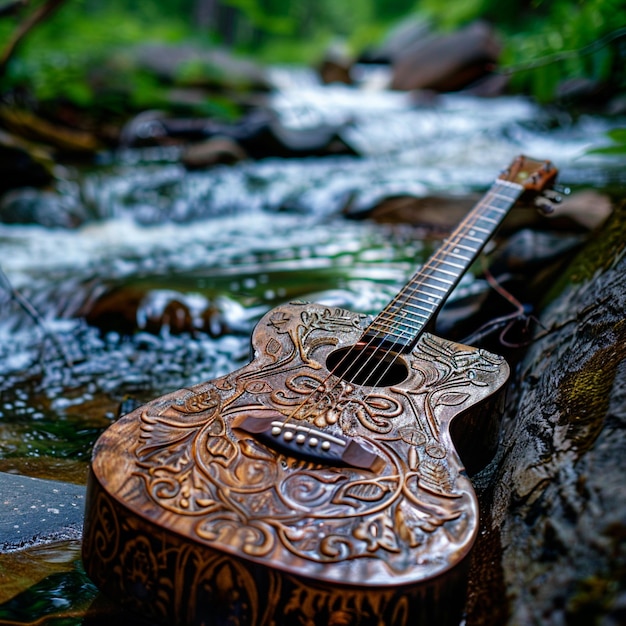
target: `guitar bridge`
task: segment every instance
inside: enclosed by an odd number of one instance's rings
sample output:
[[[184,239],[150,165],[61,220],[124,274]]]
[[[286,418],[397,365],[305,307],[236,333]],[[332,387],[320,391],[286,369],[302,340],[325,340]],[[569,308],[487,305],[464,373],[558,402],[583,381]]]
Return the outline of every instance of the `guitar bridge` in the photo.
[[[232,427],[254,435],[265,444],[284,453],[322,464],[347,466],[376,472],[383,468],[384,462],[376,453],[353,439],[340,435],[330,434],[309,424],[287,421],[282,414],[273,411],[269,417],[266,410],[246,412],[233,419]]]

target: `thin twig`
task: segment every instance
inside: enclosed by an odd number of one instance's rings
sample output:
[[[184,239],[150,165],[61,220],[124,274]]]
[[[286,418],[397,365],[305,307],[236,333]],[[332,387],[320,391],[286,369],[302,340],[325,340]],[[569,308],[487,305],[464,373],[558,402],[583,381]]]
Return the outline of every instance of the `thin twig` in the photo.
[[[21,42],[26,36],[35,26],[48,17],[63,4],[66,0],[50,0],[38,7],[22,22],[17,26],[2,53],[0,60],[0,77],[5,73],[7,64]]]
[[[32,304],[28,300],[28,299],[15,288],[13,286],[0,266],[0,284],[7,292],[10,296],[42,330],[45,336],[51,340],[59,352],[68,368],[72,368],[73,364],[67,352],[58,337],[51,331],[47,327],[43,318]]]

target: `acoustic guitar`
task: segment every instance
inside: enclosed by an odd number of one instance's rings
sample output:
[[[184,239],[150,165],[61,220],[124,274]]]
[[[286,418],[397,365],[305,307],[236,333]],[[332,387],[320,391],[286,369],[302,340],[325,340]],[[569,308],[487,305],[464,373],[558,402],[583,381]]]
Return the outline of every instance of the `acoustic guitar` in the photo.
[[[470,550],[478,532],[478,503],[468,475],[485,464],[496,449],[502,390],[510,371],[503,357],[443,339],[427,332],[441,306],[520,196],[545,191],[558,173],[550,162],[518,157],[427,262],[374,319],[339,308],[299,302],[281,305],[265,314],[253,331],[253,360],[229,375],[157,398],[119,419],[100,436],[92,455],[82,557],[87,573],[105,593],[150,620],[167,624],[326,625],[375,625],[458,624],[462,608]]]

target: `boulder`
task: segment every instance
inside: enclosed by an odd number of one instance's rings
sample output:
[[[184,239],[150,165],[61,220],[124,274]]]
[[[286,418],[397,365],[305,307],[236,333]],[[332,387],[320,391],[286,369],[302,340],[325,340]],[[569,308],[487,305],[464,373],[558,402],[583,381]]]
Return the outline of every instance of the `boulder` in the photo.
[[[430,34],[416,39],[405,48],[404,52],[398,54],[393,61],[393,75],[391,87],[398,90],[411,90],[420,89],[446,92],[460,90],[489,74],[498,61],[501,50],[501,45],[493,29],[485,22],[475,22],[462,29],[448,34]]]
[[[516,370],[504,418],[500,449],[495,461],[478,479],[483,505],[483,532],[475,550],[466,626],[552,624],[626,624],[626,470],[623,460],[626,453],[626,317],[626,205],[620,207],[577,257],[547,296],[535,338]]]
[[[190,170],[204,169],[212,167],[216,165],[232,165],[247,158],[246,152],[234,141],[226,137],[213,137],[203,142],[195,143],[184,149],[181,159],[186,168]]]
[[[0,553],[38,544],[81,538],[82,532],[85,490],[84,486],[56,481],[44,480],[0,472],[0,491],[3,495],[0,501]]]

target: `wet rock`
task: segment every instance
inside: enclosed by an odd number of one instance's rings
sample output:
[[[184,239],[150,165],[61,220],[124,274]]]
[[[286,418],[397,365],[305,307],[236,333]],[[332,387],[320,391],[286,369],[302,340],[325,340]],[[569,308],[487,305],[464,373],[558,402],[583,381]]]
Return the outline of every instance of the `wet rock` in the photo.
[[[264,69],[252,61],[237,58],[227,50],[218,48],[207,49],[190,45],[175,46],[160,44],[149,44],[138,47],[135,51],[135,59],[140,68],[150,71],[164,81],[171,83],[183,82],[188,85],[201,86],[211,88],[265,90],[270,88]]]
[[[612,213],[613,209],[609,196],[587,188],[564,198],[562,203],[556,207],[553,213],[547,216],[553,228],[567,229],[574,230],[578,228],[585,230],[594,230],[602,225]]]
[[[203,139],[202,147],[189,148],[187,152],[192,170],[197,156],[200,168],[220,162],[234,163],[247,157],[258,159],[269,157],[293,158],[334,154],[353,154],[352,150],[340,139],[339,135],[342,125],[321,123],[311,127],[291,128],[281,123],[271,110],[257,109],[234,123],[219,122],[211,119],[169,118],[159,111],[144,112],[129,122],[122,131],[122,141],[125,146],[147,145],[194,141],[200,143]],[[201,165],[204,160],[207,165]]]
[[[435,196],[429,195],[423,197],[408,195],[389,196],[381,199],[372,206],[363,208],[357,215],[351,208],[348,213],[352,217],[362,217],[366,216],[380,223],[405,223],[424,227],[436,234],[449,232],[454,228],[473,206],[480,196],[469,194],[465,196]]]
[[[7,192],[0,201],[0,223],[13,224],[35,224],[51,228],[74,228],[79,226],[87,220],[85,208],[77,203],[71,197],[50,192],[44,192],[31,188],[25,187]]]
[[[626,269],[624,218],[626,206],[622,206],[571,264],[551,293],[550,302],[542,313],[536,339],[521,362],[510,395],[504,421],[499,456],[484,477],[485,531],[477,547],[467,625],[492,624],[493,614],[502,616],[501,624],[623,624],[626,584],[626,475],[623,461],[626,451]],[[493,582],[487,589],[480,578],[487,572]],[[494,600],[494,588],[501,590]]]
[[[352,84],[353,82],[350,72],[351,62],[343,62],[337,59],[327,58],[320,64],[319,72],[323,83],[328,84],[337,83]]]
[[[81,538],[82,532],[85,490],[83,486],[55,481],[42,480],[23,476],[0,473],[0,549],[0,553],[39,544]]]
[[[324,84],[341,83],[351,85],[353,82],[351,71],[354,61],[345,49],[341,46],[336,45],[330,47],[327,51],[319,67],[319,74],[321,79]]]
[[[392,63],[404,54],[409,46],[413,45],[417,41],[422,41],[431,35],[431,24],[426,20],[412,16],[399,23],[389,31],[382,42],[377,46],[365,50],[359,57],[358,62],[363,63],[384,64],[388,64]]]
[[[235,332],[249,332],[251,325],[242,319],[242,310],[234,301],[223,299],[211,300],[198,292],[186,292],[163,288],[148,288],[144,285],[131,283],[108,289],[92,302],[88,303],[80,312],[89,324],[98,328],[104,333],[115,332],[124,335],[131,335],[141,330],[156,335],[164,334],[169,335],[204,333],[212,337],[218,337]]]
[[[438,235],[451,232],[480,198],[480,194],[469,193],[457,195],[451,194],[428,195],[424,190],[424,195],[406,193],[390,194],[391,189],[380,185],[383,194],[362,200],[356,206],[354,202],[348,205],[344,211],[347,216],[354,218],[368,218],[380,223],[404,223],[425,228],[426,232]],[[556,226],[557,222],[548,222],[535,210],[521,204],[511,210],[498,232],[502,235],[507,235],[532,226]],[[563,213],[561,224],[570,223]]]
[[[192,145],[186,148],[182,153],[181,160],[187,169],[192,170],[209,168],[218,165],[232,165],[243,160],[247,157],[246,153],[237,143],[230,139],[225,137],[215,137],[203,142]]]
[[[417,39],[393,60],[393,71],[392,88],[400,90],[424,89],[445,92],[460,90],[488,74],[499,59],[501,46],[492,28],[484,22],[476,22],[451,34],[429,36]]]

